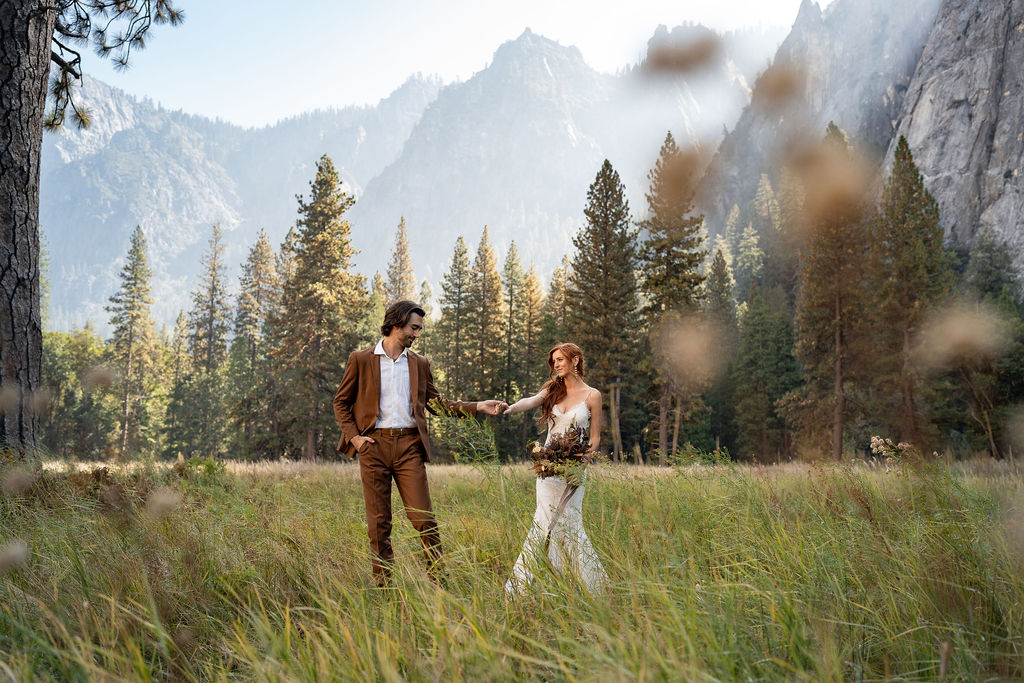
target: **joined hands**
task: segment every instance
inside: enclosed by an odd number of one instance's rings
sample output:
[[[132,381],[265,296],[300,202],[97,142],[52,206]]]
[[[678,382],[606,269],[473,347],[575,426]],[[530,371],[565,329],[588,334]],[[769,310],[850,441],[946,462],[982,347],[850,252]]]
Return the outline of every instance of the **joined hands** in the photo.
[[[508,404],[502,401],[494,400],[485,400],[487,401],[482,401],[477,404],[477,409],[489,415],[495,416],[503,414],[504,412],[508,410]]]

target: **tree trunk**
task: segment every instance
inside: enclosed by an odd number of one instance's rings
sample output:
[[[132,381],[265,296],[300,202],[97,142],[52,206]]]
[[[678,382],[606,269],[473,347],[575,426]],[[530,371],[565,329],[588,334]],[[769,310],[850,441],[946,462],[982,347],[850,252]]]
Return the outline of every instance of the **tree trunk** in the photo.
[[[678,453],[679,443],[679,437],[681,421],[681,398],[677,396],[674,412],[673,427],[673,432],[671,448],[671,452],[674,457]]]
[[[0,447],[9,447],[24,457],[37,445],[39,420],[32,408],[32,394],[40,389],[42,346],[38,227],[40,157],[50,58],[50,43],[55,21],[55,11],[34,0],[0,0],[0,132],[0,303],[0,395],[5,395],[0,416]]]
[[[120,446],[120,456],[123,460],[126,456],[128,437],[128,424],[131,382],[131,375],[133,356],[133,331],[130,330],[128,336],[128,349],[123,381],[122,404]]]
[[[903,332],[903,345],[902,384],[902,440],[910,443],[923,450],[918,434],[914,406],[912,369],[911,362],[910,328],[906,327]]]
[[[668,427],[667,423],[668,419],[670,394],[667,383],[662,386],[659,401],[659,459],[658,464],[663,467],[666,463],[666,459],[668,454]]]
[[[620,460],[622,449],[622,443],[619,422],[619,411],[620,385],[614,383],[610,388],[609,396],[610,410],[610,427],[613,444],[613,461],[617,462]]]
[[[841,328],[841,298],[837,295],[834,300],[835,312],[835,325],[834,342],[835,346],[834,371],[834,402],[832,438],[832,456],[834,460],[842,460],[842,448],[844,405],[842,365],[842,356],[843,350]]]

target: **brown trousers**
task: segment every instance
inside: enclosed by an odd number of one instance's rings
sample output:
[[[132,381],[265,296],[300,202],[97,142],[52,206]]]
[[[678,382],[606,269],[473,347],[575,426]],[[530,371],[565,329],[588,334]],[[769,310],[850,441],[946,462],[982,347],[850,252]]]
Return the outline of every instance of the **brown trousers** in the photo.
[[[394,554],[390,536],[392,528],[391,485],[392,477],[397,485],[407,515],[421,539],[428,568],[432,573],[439,569],[438,563],[441,557],[441,547],[437,523],[433,514],[425,467],[425,449],[418,434],[390,436],[376,430],[370,434],[376,443],[366,443],[359,452],[359,464],[364,496],[374,578],[378,584],[385,584],[390,577]]]

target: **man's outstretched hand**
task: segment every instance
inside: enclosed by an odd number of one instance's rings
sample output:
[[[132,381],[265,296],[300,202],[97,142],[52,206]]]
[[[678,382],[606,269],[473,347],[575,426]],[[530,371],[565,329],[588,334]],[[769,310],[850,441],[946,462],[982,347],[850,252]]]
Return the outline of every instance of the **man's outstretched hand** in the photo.
[[[507,409],[508,405],[502,401],[492,400],[477,402],[477,410],[493,416],[499,415]]]

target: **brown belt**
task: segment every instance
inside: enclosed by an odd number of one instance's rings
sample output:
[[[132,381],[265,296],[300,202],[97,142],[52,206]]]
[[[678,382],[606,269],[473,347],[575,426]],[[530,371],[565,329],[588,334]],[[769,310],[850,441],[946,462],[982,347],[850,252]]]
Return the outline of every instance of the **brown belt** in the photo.
[[[417,427],[412,427],[410,428],[375,428],[369,433],[379,436],[387,436],[392,437],[419,434]]]

